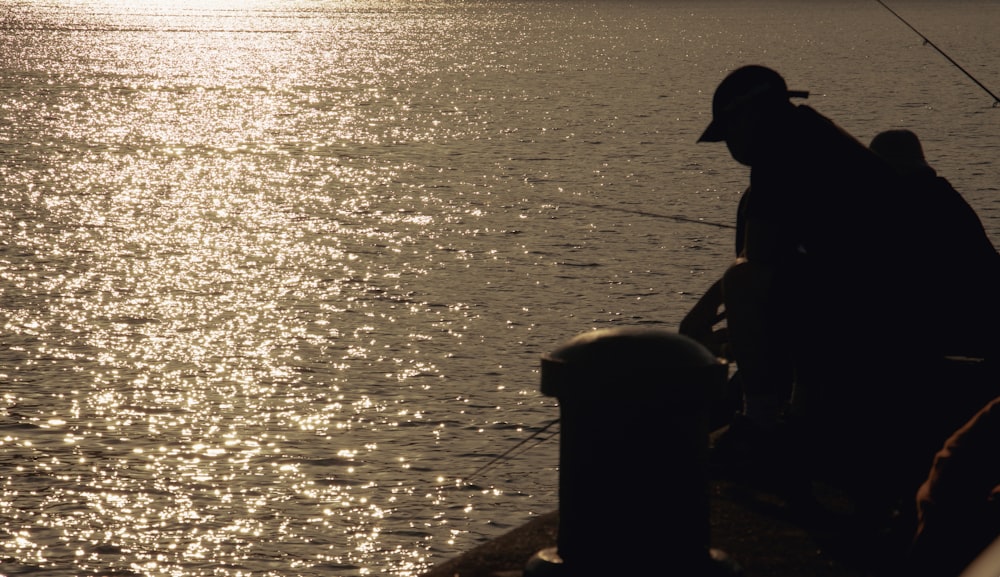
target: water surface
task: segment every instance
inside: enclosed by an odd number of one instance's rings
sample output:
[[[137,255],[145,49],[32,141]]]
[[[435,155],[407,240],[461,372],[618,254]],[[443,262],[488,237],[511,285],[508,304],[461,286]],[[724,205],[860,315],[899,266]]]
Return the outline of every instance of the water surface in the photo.
[[[481,471],[493,458],[522,442],[558,416],[558,404],[538,392],[538,357],[581,331],[616,326],[672,328],[729,261],[735,205],[748,175],[720,146],[694,143],[709,118],[710,92],[730,68],[756,61],[778,68],[793,87],[813,91],[809,102],[866,142],[881,129],[907,126],[922,135],[929,160],[977,207],[994,241],[1000,239],[997,166],[1000,120],[989,96],[875,2],[762,2],[358,1],[144,2],[10,0],[0,3],[0,380],[0,537],[4,573],[160,575],[413,575],[557,506],[557,436]],[[985,84],[999,90],[996,2],[900,0],[892,5]],[[606,455],[607,498],[634,507],[636,494],[656,498],[656,479],[635,479],[628,464]],[[656,439],[636,439],[650,445],[649,458],[669,460]]]

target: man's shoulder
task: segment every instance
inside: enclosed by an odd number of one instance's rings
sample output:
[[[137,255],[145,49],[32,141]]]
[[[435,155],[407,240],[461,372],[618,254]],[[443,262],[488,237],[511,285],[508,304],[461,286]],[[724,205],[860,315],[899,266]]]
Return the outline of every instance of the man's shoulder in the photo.
[[[800,104],[795,107],[796,113],[796,122],[806,133],[817,134],[824,134],[853,141],[855,139],[845,131],[831,119],[807,105]]]
[[[799,118],[797,120],[802,121],[804,120],[814,122],[820,122],[826,124],[834,124],[832,120],[808,105],[802,104],[795,105],[795,111]]]

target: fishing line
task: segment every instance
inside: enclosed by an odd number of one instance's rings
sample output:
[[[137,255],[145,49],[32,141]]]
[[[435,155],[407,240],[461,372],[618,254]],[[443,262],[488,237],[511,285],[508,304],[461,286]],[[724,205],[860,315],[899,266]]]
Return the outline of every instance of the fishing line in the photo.
[[[511,451],[509,457],[516,457],[528,452],[557,435],[560,431],[553,431],[548,433],[548,435],[543,438],[539,438],[535,443],[530,446],[526,446],[522,448],[515,453],[514,450]]]
[[[918,30],[894,11],[881,0],[875,0],[882,6],[923,39],[925,45],[929,45],[967,76],[994,99],[993,105],[994,109],[1000,105],[1000,98],[991,91],[982,83],[960,65],[953,59]]]
[[[736,229],[735,225],[721,223],[686,217],[678,215],[672,215],[641,210],[587,203],[563,203],[580,206],[584,206],[600,210],[607,210],[640,215],[655,218],[668,219],[688,223],[705,225],[728,229]],[[559,422],[559,417],[549,422],[529,436],[494,458],[471,473],[462,480],[462,484],[466,486],[470,485],[472,480],[480,476],[500,462],[509,458],[526,444],[536,439],[542,434]],[[551,438],[556,433],[552,433],[547,437],[539,440],[531,446],[524,448],[521,452],[526,452]]]
[[[685,217],[678,215],[672,215],[642,210],[578,202],[563,202],[559,204],[582,206],[597,209],[621,212],[656,218],[668,219],[681,222],[705,225],[728,229],[735,229],[736,225],[708,221],[701,219]]]
[[[511,455],[514,451],[536,438],[561,420],[557,418],[548,423],[528,437],[522,440],[506,451],[479,468],[469,475],[462,481],[466,484],[469,484],[470,480],[480,475],[495,465],[495,464]],[[549,439],[553,435],[550,435],[529,448],[536,446],[542,442]]]

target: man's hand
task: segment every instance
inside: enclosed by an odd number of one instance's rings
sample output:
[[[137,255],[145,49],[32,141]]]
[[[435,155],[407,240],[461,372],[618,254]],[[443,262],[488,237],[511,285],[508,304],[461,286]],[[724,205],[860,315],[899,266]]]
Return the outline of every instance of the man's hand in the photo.
[[[710,287],[680,323],[679,332],[697,341],[718,357],[728,358],[728,331],[726,327],[717,327],[717,325],[726,319],[722,294],[722,283],[720,279]]]

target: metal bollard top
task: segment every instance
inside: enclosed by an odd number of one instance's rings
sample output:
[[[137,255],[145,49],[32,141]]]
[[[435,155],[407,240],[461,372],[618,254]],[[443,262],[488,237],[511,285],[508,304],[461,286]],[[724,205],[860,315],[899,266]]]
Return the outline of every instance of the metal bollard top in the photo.
[[[651,387],[680,382],[690,384],[692,390],[697,389],[702,393],[724,385],[728,370],[728,365],[695,340],[671,331],[630,327],[588,331],[576,336],[552,352],[542,356],[541,377],[541,390],[544,395],[559,397],[600,396],[612,391],[619,394],[631,387],[647,393]],[[678,394],[677,387],[672,386],[673,394]]]

